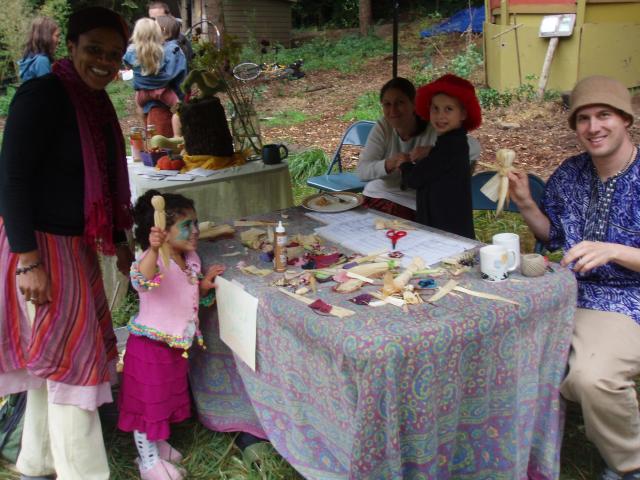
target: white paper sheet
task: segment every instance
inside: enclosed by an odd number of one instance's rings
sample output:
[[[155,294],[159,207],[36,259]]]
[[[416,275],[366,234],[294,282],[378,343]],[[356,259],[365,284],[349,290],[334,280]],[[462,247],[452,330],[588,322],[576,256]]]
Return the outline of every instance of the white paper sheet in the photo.
[[[361,211],[355,211],[350,211],[341,212],[333,213],[309,212],[308,211],[305,215],[313,219],[321,222],[326,224],[346,222],[354,220],[358,220],[365,216],[371,214]]]
[[[188,174],[200,177],[209,177],[213,175],[221,173],[221,170],[214,170],[202,168],[196,168],[191,170],[190,171],[189,169]]]
[[[229,281],[219,275],[215,281],[217,285],[216,298],[218,313],[220,336],[221,340],[248,366],[255,371],[256,367],[256,324],[258,299],[245,291],[242,285],[234,281]]]
[[[332,223],[316,229],[316,233],[329,240],[357,252],[365,255],[382,250],[391,250],[392,246],[390,239],[386,237],[387,230],[376,230],[374,224],[375,220],[380,217],[369,213],[359,218],[352,218],[345,222]],[[438,233],[421,230],[408,230],[406,236],[398,240],[395,250],[400,251],[405,254],[400,260],[402,265],[406,267],[410,264],[413,257],[421,257],[427,265],[433,265],[448,257],[455,256],[478,245],[470,240],[446,236]]]
[[[179,174],[175,175],[166,177],[166,179],[164,180],[171,181],[192,181],[196,178],[195,177],[187,174]]]

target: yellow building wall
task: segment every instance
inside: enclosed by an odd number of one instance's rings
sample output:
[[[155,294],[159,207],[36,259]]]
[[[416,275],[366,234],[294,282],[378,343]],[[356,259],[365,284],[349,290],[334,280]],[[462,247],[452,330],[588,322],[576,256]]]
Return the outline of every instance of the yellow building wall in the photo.
[[[584,10],[584,22],[580,23],[580,13],[572,36],[560,38],[552,63],[547,88],[562,91],[569,91],[581,77],[596,74],[608,75],[620,80],[628,87],[640,87],[640,1],[625,3],[587,3]],[[550,39],[538,37],[539,26],[545,13],[509,13],[508,25],[501,25],[500,15],[494,10],[493,23],[484,22],[484,42],[486,82],[490,87],[500,91],[517,88],[519,85],[529,83],[537,87],[548,45]],[[515,30],[513,25],[522,25]]]

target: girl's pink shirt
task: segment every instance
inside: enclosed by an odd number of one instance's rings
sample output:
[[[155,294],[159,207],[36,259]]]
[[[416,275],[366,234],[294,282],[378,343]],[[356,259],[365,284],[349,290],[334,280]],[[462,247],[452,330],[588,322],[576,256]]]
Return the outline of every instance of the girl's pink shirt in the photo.
[[[138,325],[154,329],[171,336],[188,336],[193,337],[198,322],[199,290],[197,274],[202,270],[199,256],[194,252],[188,252],[185,257],[188,272],[183,271],[173,260],[169,260],[169,268],[165,267],[160,254],[157,264],[161,277],[158,286],[149,289],[134,286],[139,293],[140,303],[139,313],[135,320]],[[138,261],[142,260],[148,251],[144,251]]]

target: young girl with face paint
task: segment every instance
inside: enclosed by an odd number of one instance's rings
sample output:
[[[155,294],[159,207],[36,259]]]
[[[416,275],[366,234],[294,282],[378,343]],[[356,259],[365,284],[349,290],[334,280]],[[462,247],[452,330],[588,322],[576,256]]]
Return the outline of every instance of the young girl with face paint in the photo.
[[[139,199],[134,209],[136,240],[143,251],[131,268],[131,283],[140,295],[140,309],[138,315],[131,320],[128,327],[130,333],[124,359],[123,379],[120,394],[120,414],[118,426],[121,430],[132,432],[140,456],[137,460],[142,480],[175,480],[184,478],[185,470],[177,466],[183,456],[167,443],[170,432],[170,424],[184,420],[191,415],[187,377],[188,367],[187,352],[195,338],[202,346],[202,338],[198,326],[198,305],[210,306],[214,300],[215,277],[223,273],[224,267],[214,264],[202,275],[200,260],[196,252],[199,229],[193,201],[181,195],[165,194],[166,231],[154,226],[154,209],[150,200],[160,192],[151,190]],[[165,266],[161,252],[163,244],[169,248],[169,265]]]

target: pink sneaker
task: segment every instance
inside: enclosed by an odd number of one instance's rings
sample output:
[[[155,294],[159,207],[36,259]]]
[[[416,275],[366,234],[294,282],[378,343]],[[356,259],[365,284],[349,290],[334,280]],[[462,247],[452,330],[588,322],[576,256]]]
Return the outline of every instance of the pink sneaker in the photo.
[[[177,450],[172,447],[167,441],[163,440],[159,440],[155,443],[157,443],[158,452],[160,457],[161,458],[172,463],[180,463],[183,459],[183,455]]]
[[[187,472],[182,468],[174,465],[160,458],[158,461],[150,470],[143,471],[140,467],[138,458],[137,461],[140,472],[141,480],[183,480]]]

